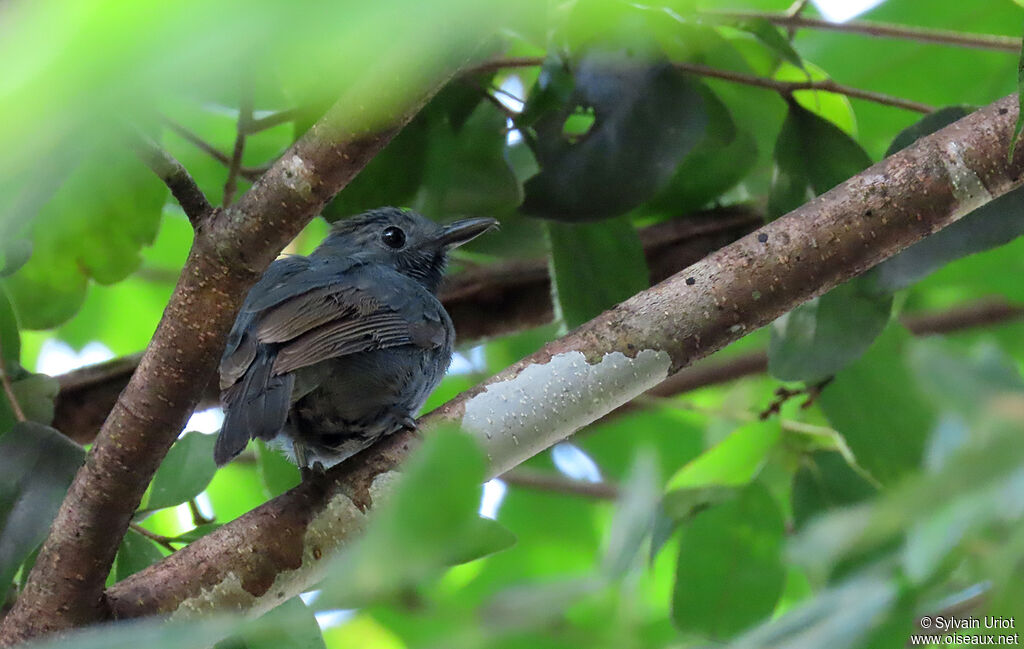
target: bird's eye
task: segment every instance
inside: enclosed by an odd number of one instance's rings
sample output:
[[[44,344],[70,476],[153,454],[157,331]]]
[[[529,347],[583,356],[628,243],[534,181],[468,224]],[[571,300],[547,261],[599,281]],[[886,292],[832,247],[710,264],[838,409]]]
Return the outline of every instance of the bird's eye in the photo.
[[[400,249],[406,244],[406,236],[404,232],[400,227],[390,226],[382,231],[381,238],[384,244],[394,249]]]

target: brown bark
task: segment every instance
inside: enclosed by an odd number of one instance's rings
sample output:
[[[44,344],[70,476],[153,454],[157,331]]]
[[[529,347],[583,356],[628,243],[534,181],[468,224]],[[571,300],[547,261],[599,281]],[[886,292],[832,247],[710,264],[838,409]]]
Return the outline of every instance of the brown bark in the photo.
[[[574,366],[580,373],[605,371],[611,359],[622,359],[626,370],[635,369],[634,380],[622,382],[611,393],[605,392],[583,416],[592,421],[644,391],[664,372],[673,373],[857,274],[959,218],[976,207],[1021,185],[1024,168],[1024,150],[1007,162],[1006,154],[1017,113],[1016,96],[1010,96],[974,113],[877,164],[807,204],[613,308],[423,418],[423,427],[445,421],[467,424],[487,451],[501,449],[505,456],[490,455],[492,472],[525,459],[524,454],[557,441],[556,420],[544,417],[544,397],[527,403],[509,402],[501,422],[490,429],[466,415],[477,404],[494,402],[492,391],[527,383],[580,389],[577,402],[584,408],[597,393],[576,381],[578,375],[553,376],[574,353],[583,353],[586,367]],[[257,552],[240,551],[235,539],[244,537],[244,548],[257,548],[286,536],[286,529],[310,487],[300,486],[107,591],[114,612],[124,617],[174,611],[199,597],[210,608],[228,604],[235,574],[278,571],[276,563]],[[304,531],[317,522],[321,533],[330,529],[333,546],[343,542],[359,525],[331,525],[330,507],[349,500],[369,508],[374,477],[395,467],[407,454],[416,437],[400,432],[329,472],[325,501],[310,502],[312,512]],[[317,574],[316,566],[306,561],[287,575],[292,590],[311,586]],[[295,548],[287,556],[308,556],[306,548]],[[211,584],[223,585],[223,593],[209,590]],[[288,539],[306,538],[287,529]]]

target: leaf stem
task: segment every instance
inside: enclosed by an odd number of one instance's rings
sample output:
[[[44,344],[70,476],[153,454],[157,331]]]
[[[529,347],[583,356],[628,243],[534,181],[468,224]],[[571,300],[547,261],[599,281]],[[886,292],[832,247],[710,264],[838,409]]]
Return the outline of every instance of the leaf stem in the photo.
[[[131,529],[141,535],[155,542],[173,552],[177,550],[173,544],[176,540],[156,533],[149,530],[137,523],[133,522],[129,524]]]
[[[21,407],[13,390],[13,387],[3,357],[2,341],[0,341],[0,382],[11,406],[12,411],[17,421],[22,422],[26,421],[26,417]]]

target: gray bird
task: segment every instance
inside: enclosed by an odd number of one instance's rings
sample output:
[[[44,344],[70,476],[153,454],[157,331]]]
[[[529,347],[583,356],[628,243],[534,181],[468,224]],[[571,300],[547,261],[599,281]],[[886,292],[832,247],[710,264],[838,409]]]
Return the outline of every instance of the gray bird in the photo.
[[[415,425],[414,416],[450,365],[454,339],[453,323],[436,296],[449,251],[498,225],[492,218],[470,218],[441,227],[415,212],[383,207],[334,224],[331,233],[310,256],[290,256],[275,261],[248,294],[231,331],[219,370],[225,419],[215,445],[214,459],[221,466],[240,453],[251,439],[262,439],[285,451],[301,468],[329,467],[362,450],[381,437]]]

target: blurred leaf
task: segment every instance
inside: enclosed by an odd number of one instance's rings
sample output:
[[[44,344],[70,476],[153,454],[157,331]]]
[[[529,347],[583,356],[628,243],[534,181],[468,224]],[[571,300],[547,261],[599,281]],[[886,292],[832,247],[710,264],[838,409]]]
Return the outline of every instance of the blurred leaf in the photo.
[[[448,559],[450,565],[456,565],[469,562],[494,553],[502,551],[511,547],[516,544],[516,535],[507,528],[493,519],[484,517],[478,517],[475,522],[471,524],[463,546],[456,546],[456,554]]]
[[[593,53],[583,57],[574,71],[575,85],[568,102],[537,119],[533,126],[536,137],[528,137],[542,170],[525,184],[526,197],[521,209],[527,214],[563,221],[597,220],[622,214],[650,198],[668,183],[684,156],[703,138],[707,117],[703,100],[696,84],[666,62],[656,63],[615,55]],[[577,107],[592,109],[595,119],[589,131],[577,140],[567,139],[563,131],[567,119]]]
[[[877,488],[851,467],[841,453],[833,451],[817,451],[804,457],[799,468],[794,477],[792,492],[794,524],[798,529],[815,515],[828,510],[864,501],[877,493]]]
[[[859,642],[885,619],[885,614],[897,599],[898,589],[894,582],[881,575],[869,573],[857,577],[819,593],[815,598],[780,617],[764,623],[727,645],[728,649],[760,649],[770,647],[785,647],[789,649],[817,649],[825,646],[831,649],[845,649],[862,646],[889,646],[885,645],[863,645]],[[907,642],[905,636],[899,639],[901,644]]]
[[[810,197],[824,193],[871,165],[871,160],[858,143],[832,123],[823,119],[795,103],[790,101],[788,115],[778,136],[774,156],[777,167],[768,206],[769,216],[774,218],[790,212],[806,202]]]
[[[876,292],[870,282],[860,278],[855,278],[834,288],[820,297],[805,302],[776,320],[772,325],[769,349],[769,371],[775,378],[786,381],[803,381],[813,383],[834,375],[862,355],[886,326],[889,321],[892,304],[892,296]]]
[[[611,579],[619,579],[625,576],[635,563],[643,544],[651,535],[659,505],[660,481],[652,454],[649,449],[641,449],[637,456],[629,478],[623,486],[617,505],[615,515],[609,533],[603,568]]]
[[[617,219],[594,224],[574,224],[548,223],[547,228],[551,249],[550,265],[552,278],[553,300],[563,321],[571,329],[593,318],[605,310],[649,287],[649,276],[642,247],[635,229],[627,220]]]
[[[63,435],[50,427],[28,421],[16,423],[12,429],[0,436],[0,538],[0,583],[8,584],[24,559],[44,538],[74,476],[86,456],[83,449]]]
[[[171,447],[156,473],[151,484],[145,510],[151,510],[174,506],[185,502],[199,495],[209,484],[216,470],[213,458],[213,447],[216,436],[193,431],[184,435]]]
[[[114,571],[115,581],[120,581],[156,563],[164,558],[163,554],[154,542],[133,530],[129,529],[122,541],[115,558]]]
[[[298,597],[293,597],[262,616],[258,627],[242,631],[239,637],[244,641],[246,649],[326,649],[322,633],[312,610]]]
[[[334,560],[329,568],[319,603],[328,608],[350,608],[394,595],[439,573],[444,566],[506,548],[512,535],[495,531],[498,523],[481,523],[477,513],[479,505],[479,487],[484,477],[483,454],[468,435],[448,429],[433,430],[417,453],[404,465],[401,477],[363,536]]]
[[[842,371],[822,390],[818,402],[832,426],[842,434],[858,463],[880,482],[888,485],[920,466],[925,442],[935,420],[935,412],[915,388],[913,378],[908,368],[905,352],[910,336],[901,326],[893,325],[884,332],[861,358]]]
[[[1008,159],[1012,159],[1016,145],[1024,128],[1024,46],[1022,46],[1021,54],[1018,59],[1017,88],[1018,92],[1018,117],[1016,121],[1008,152]]]
[[[940,338],[925,338],[909,340],[907,347],[907,364],[923,394],[930,398],[936,408],[957,412],[969,417],[968,421],[976,424],[978,420],[997,408],[998,402],[1024,395],[1024,380],[1016,362],[992,344],[981,344],[967,354]]]
[[[705,136],[690,152],[676,169],[674,175],[644,208],[670,216],[682,215],[700,209],[740,182],[757,162],[757,142],[748,132],[739,130],[732,118],[729,108],[709,89],[702,84],[698,87],[703,97],[708,118]]]
[[[604,419],[589,426],[585,435],[577,435],[573,441],[589,455],[600,468],[602,476],[610,481],[621,482],[628,480],[633,468],[633,459],[636,449],[648,448],[654,450],[655,472],[661,476],[671,475],[682,465],[696,457],[704,450],[703,435],[706,423],[703,416],[674,407],[671,401],[659,404],[651,404],[624,415]]]
[[[743,490],[737,499],[717,505],[698,515],[682,529],[677,572],[672,604],[672,617],[681,630],[705,634],[716,639],[728,638],[752,625],[772,611],[782,591],[785,574],[781,553],[784,524],[781,512],[766,489],[755,483]]]
[[[747,483],[754,478],[778,442],[780,435],[780,429],[777,421],[766,421],[746,424],[738,428],[722,441],[682,467],[669,481],[666,490],[688,489],[709,486],[739,486]]]
[[[70,318],[82,304],[89,277],[107,285],[122,280],[139,266],[139,248],[154,241],[167,191],[163,184],[124,147],[98,150],[71,175],[33,221],[32,230],[33,250],[30,260],[14,274],[3,280],[23,327],[36,329],[52,327]]]
[[[892,292],[908,287],[951,261],[1008,243],[1024,233],[1024,190],[1016,189],[978,208],[947,227],[925,238],[870,270],[866,276],[876,283],[880,289]],[[896,136],[889,150],[889,155],[912,144],[919,138],[933,133],[970,113],[970,107],[951,106],[928,115]]]
[[[592,576],[572,579],[564,579],[553,582],[516,586],[503,589],[483,606],[482,616],[489,626],[501,629],[524,627],[541,627],[562,618],[567,608],[579,600],[600,590],[605,584],[603,580]]]
[[[299,471],[296,465],[292,463],[281,453],[268,447],[262,440],[257,440],[255,447],[256,451],[258,472],[268,498],[273,498],[298,485],[301,479]]]

